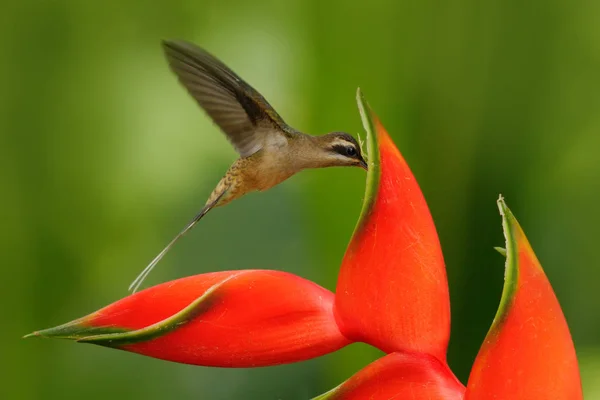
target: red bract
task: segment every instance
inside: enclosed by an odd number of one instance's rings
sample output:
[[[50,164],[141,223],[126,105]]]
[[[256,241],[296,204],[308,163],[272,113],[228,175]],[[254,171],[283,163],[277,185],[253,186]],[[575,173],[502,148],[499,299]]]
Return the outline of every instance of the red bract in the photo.
[[[517,221],[501,199],[498,203],[503,220],[507,246],[507,267],[505,285],[499,310],[491,328],[480,350],[470,375],[466,399],[504,398],[509,399],[524,398],[523,394],[532,399],[582,399],[581,385],[576,356],[568,327],[557,299],[529,243]]]
[[[506,277],[500,308],[475,362],[466,389],[456,378],[446,363],[450,319],[448,290],[443,259],[434,225],[418,185],[404,160],[382,126],[359,94],[358,101],[367,135],[369,163],[365,201],[359,222],[342,264],[336,295],[313,283],[284,272],[255,270],[211,273],[186,278],[156,286],[125,298],[101,310],[73,322],[31,335],[65,338],[113,347],[167,360],[200,365],[238,367],[273,365],[307,359],[334,351],[354,341],[364,341],[390,354],[369,365],[339,386],[318,398],[343,400],[404,398],[441,400],[472,399],[554,399],[576,400],[582,398],[580,378],[570,333],[556,297],[522,230],[501,198],[499,202],[507,244]]]
[[[377,132],[378,140],[370,140],[369,161],[372,166],[367,187],[367,200],[355,233],[344,258],[338,280],[336,300],[336,316],[344,334],[357,341],[363,341],[377,347],[386,352],[401,351],[430,353],[445,362],[450,329],[450,308],[448,287],[444,263],[435,227],[424,198],[414,177],[405,161],[377,119],[366,118],[367,130]],[[366,110],[361,107],[361,113],[366,116]],[[380,147],[372,146],[378,142]]]
[[[34,333],[39,336],[65,338],[122,349],[158,358],[182,363],[226,367],[245,367],[264,366],[298,361],[316,357],[341,348],[350,342],[340,332],[334,320],[332,310],[334,297],[333,293],[305,279],[281,271],[246,270],[203,274],[161,284],[132,295],[76,321],[54,328]]]

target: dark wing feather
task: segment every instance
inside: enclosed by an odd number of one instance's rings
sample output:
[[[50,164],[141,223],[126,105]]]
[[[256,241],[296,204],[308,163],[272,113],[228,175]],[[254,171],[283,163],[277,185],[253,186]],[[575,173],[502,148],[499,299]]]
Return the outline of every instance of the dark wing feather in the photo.
[[[263,97],[220,61],[204,50],[190,43],[181,41],[164,41],[163,45],[169,65],[180,81],[199,104],[228,137],[230,141],[242,157],[247,157],[260,150],[265,142],[266,135],[273,134],[277,131],[287,131],[287,125]]]

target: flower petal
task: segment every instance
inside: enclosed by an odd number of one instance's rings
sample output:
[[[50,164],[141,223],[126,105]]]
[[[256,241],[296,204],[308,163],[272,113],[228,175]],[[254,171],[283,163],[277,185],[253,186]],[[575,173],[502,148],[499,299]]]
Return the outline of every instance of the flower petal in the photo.
[[[504,287],[499,309],[473,366],[467,387],[466,399],[566,399],[573,400],[582,399],[581,381],[575,352],[570,333],[559,303],[544,272],[519,224],[501,197],[498,202],[503,219],[507,255]]]
[[[405,399],[455,400],[463,399],[464,387],[452,373],[445,363],[432,356],[422,354],[392,353],[367,366],[338,387],[312,400],[356,400],[368,399],[372,400]]]
[[[252,367],[288,363],[313,358],[336,350],[348,344],[349,340],[340,333],[332,313],[334,297],[332,293],[310,281],[285,272],[260,270],[245,270],[202,274],[158,285],[129,296],[85,317],[61,326],[33,333],[36,336],[72,339],[126,350],[157,358],[188,364],[227,367]]]
[[[403,351],[428,353],[445,362],[450,328],[450,307],[446,272],[437,233],[431,216],[418,184],[402,156],[375,115],[369,109],[359,91],[358,102],[367,136],[369,163],[366,194],[360,219],[343,261],[336,291],[335,313],[343,333],[353,340],[366,342],[386,352]]]

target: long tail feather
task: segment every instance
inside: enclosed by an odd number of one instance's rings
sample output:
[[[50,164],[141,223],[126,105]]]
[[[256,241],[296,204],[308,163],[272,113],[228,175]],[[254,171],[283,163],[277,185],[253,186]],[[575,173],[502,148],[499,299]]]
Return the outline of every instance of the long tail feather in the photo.
[[[129,290],[134,294],[138,289],[142,283],[152,270],[164,256],[182,236],[184,236],[190,229],[194,227],[197,222],[211,209],[205,206],[198,215],[195,216],[193,220],[189,222],[187,226],[155,257],[144,269],[129,286]]]
[[[155,258],[151,261],[129,286],[129,291],[135,293],[143,282],[153,269],[164,256],[182,236],[183,236],[191,229],[216,205],[227,190],[225,190],[212,202],[205,205],[202,209],[188,224]]]

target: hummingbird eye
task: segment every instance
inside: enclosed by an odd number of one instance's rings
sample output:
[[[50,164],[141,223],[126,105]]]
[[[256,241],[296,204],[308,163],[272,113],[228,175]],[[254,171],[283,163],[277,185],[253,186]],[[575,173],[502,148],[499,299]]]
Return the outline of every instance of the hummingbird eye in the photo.
[[[350,157],[355,157],[357,154],[356,148],[352,146],[348,146],[346,149],[346,154]]]

